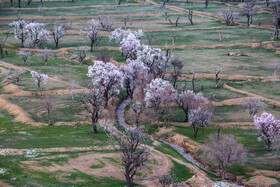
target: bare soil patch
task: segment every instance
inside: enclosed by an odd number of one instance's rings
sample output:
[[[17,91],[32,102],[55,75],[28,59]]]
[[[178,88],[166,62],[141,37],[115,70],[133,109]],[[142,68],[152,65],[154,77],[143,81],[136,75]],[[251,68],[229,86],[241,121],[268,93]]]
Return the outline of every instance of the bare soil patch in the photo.
[[[260,175],[257,176],[255,176],[251,178],[248,182],[250,184],[257,187],[268,187],[274,184],[277,184],[278,182],[279,181],[273,178],[267,177]]]

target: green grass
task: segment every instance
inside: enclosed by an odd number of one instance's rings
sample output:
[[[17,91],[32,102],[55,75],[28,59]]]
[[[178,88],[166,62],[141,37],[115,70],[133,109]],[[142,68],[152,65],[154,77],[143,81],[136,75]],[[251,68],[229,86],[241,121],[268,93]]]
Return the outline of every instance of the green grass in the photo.
[[[93,165],[89,168],[96,169],[103,168],[105,165],[106,164],[99,159],[95,159],[100,163],[98,164]]]
[[[172,161],[173,165],[174,165],[172,169],[171,167],[171,173],[170,171],[171,175],[172,175],[176,177],[177,182],[183,182],[187,180],[193,176],[193,174],[189,168],[173,160]]]

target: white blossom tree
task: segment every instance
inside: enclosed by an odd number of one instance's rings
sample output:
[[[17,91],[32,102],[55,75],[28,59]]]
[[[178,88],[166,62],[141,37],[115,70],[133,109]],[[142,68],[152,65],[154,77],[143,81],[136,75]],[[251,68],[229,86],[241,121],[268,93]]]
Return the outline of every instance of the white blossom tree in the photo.
[[[156,117],[158,120],[158,114],[160,105],[162,104],[163,106],[163,114],[165,122],[165,126],[166,124],[167,110],[169,106],[168,105],[168,104],[176,99],[177,93],[177,92],[170,83],[170,82],[164,80],[160,78],[155,78],[157,79],[152,80],[150,84],[148,84],[145,90],[145,94],[144,103],[145,101],[147,107],[150,107],[154,109],[157,116]],[[159,125],[159,120],[158,123]]]
[[[260,136],[258,137],[258,141],[265,140],[265,142],[267,145],[267,150],[270,151],[271,151],[272,146],[272,142],[274,141],[276,137],[280,135],[280,120],[277,120],[273,115],[269,113],[263,112],[260,117],[254,116],[254,122],[257,129],[260,133]]]
[[[137,53],[140,47],[140,40],[138,40],[134,34],[130,33],[127,37],[122,40],[120,44],[120,49],[122,53],[126,53],[127,54],[126,57],[128,59],[136,59],[137,57]]]
[[[43,83],[45,85],[47,83],[48,79],[48,75],[46,74],[39,73],[35,71],[31,71],[32,78],[33,76],[35,79],[35,83],[38,87],[40,94],[42,97],[41,83]]]
[[[49,59],[54,57],[55,56],[53,52],[52,51],[52,50],[45,48],[44,50],[39,52],[37,55],[38,57],[44,60],[45,64],[46,66]]]
[[[26,41],[29,47],[35,48],[37,44],[39,44],[41,45],[45,43],[50,43],[50,39],[49,32],[45,27],[45,24],[33,22],[31,22],[26,25],[25,26],[26,31],[27,29],[28,37]]]
[[[21,57],[21,58],[24,62],[24,66],[25,65],[27,60],[31,55],[31,54],[30,50],[22,50],[22,49],[16,54]]]
[[[59,40],[66,35],[65,34],[66,31],[71,29],[71,23],[69,24],[61,24],[61,23],[57,21],[55,24],[52,24],[51,31],[51,33],[53,37],[56,47],[56,50],[59,46]]]
[[[88,73],[87,75],[92,78],[92,82],[94,87],[100,88],[103,94],[105,105],[106,108],[108,104],[109,99],[119,94],[119,89],[117,88],[117,84],[120,84],[122,79],[122,74],[119,69],[118,67],[111,63],[105,63],[101,61],[95,61],[93,66],[89,66],[88,69]]]
[[[168,58],[162,53],[161,49],[157,48],[151,48],[150,46],[146,45],[142,45],[140,49],[138,50],[137,55],[137,60],[144,63],[149,69],[149,73],[153,74],[155,78],[156,77],[160,77],[160,75],[165,74],[166,70],[166,69],[168,66]]]
[[[14,28],[14,31],[15,39],[17,39],[21,41],[21,45],[22,49],[24,47],[24,43],[28,36],[28,31],[26,27],[26,25],[29,23],[24,20],[19,19],[18,21],[13,21],[12,23],[8,24]]]
[[[90,45],[90,49],[91,53],[93,51],[93,47],[94,45],[97,46],[101,40],[102,38],[98,36],[99,29],[100,25],[100,22],[93,19],[89,22],[88,23],[88,28],[84,28],[86,29],[80,31],[80,35],[85,38],[89,40],[90,40],[91,44]]]

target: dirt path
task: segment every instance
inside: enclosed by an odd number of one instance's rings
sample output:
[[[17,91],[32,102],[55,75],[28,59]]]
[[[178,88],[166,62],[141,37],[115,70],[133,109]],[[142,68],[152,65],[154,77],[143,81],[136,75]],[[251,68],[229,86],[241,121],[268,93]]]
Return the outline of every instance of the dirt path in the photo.
[[[7,184],[0,180],[0,186],[3,187],[12,187],[12,186]]]
[[[227,85],[228,84],[224,84],[223,87],[231,91],[239,93],[250,96],[251,97],[259,98],[261,100],[269,103],[273,105],[280,106],[280,102],[278,101],[277,101],[263,97],[264,96],[259,96],[259,95],[248,92],[247,91],[239,90]]]
[[[51,20],[56,19],[54,20],[62,19],[67,20],[84,19],[95,19],[99,17],[97,16],[22,16],[21,18],[25,20],[34,20],[32,19],[41,20]],[[164,16],[164,13],[157,13],[155,14],[151,13],[147,13],[143,14],[137,13],[139,14],[126,14],[110,15],[110,17],[114,17],[125,18],[128,16],[133,17],[149,17]],[[16,17],[2,17],[0,20],[16,20]],[[169,13],[169,15],[181,15],[181,13]]]
[[[49,10],[66,9],[71,9],[88,8],[101,8],[118,7],[135,6],[139,6],[142,4],[137,4],[133,3],[135,4],[129,4],[113,5],[96,5],[80,6],[75,6],[59,7],[44,7],[44,10]],[[2,10],[24,10],[22,11],[27,10],[38,10],[38,8],[35,8],[26,7],[22,8],[0,8],[0,12]],[[33,1],[35,0],[31,0]],[[37,0],[39,1],[41,0]]]
[[[2,108],[8,111],[10,114],[15,115],[15,120],[20,122],[25,123],[31,124],[36,126],[41,125],[47,125],[47,124],[35,122],[25,110],[18,106],[12,103],[7,99],[2,96],[0,96],[0,108]]]
[[[107,146],[98,146],[80,147],[66,147],[48,148],[38,148],[32,149],[39,153],[57,152],[73,152],[82,151],[105,150],[111,150],[112,148],[113,147],[109,145]],[[19,149],[7,148],[3,148],[5,149],[0,149],[0,155],[10,155],[8,154],[15,155],[24,155],[27,150],[30,150],[28,149]]]

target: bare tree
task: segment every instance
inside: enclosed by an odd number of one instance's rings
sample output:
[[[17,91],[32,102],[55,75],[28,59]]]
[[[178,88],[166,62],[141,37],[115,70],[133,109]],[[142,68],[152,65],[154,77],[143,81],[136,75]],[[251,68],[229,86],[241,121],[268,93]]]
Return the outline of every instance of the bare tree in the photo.
[[[279,34],[280,18],[280,1],[273,1],[270,6],[273,11],[273,16],[272,18],[274,26],[274,37],[277,39],[279,39]]]
[[[223,69],[221,68],[219,69],[213,65],[211,66],[214,68],[215,74],[215,79],[216,85],[215,83],[215,88],[218,88],[218,86],[220,79],[219,75]]]
[[[120,5],[122,1],[123,0],[115,0],[118,6],[119,5]]]
[[[190,22],[192,26],[193,24],[193,12],[189,7],[188,11],[189,9],[188,18]]]
[[[131,106],[130,110],[131,118],[134,125],[135,123],[138,128],[140,124],[140,116],[142,113],[144,109],[144,108],[143,104],[139,101],[135,101]]]
[[[108,131],[108,136],[115,142],[116,142],[119,147],[118,149],[115,145],[114,147],[122,152],[122,162],[125,166],[125,170],[124,174],[127,182],[127,187],[132,187],[133,185],[133,179],[135,175],[140,169],[144,167],[148,160],[148,156],[150,152],[150,151],[143,142],[146,140],[146,136],[141,128],[127,128],[123,133],[117,130],[116,128],[112,127],[105,127],[107,133]]]
[[[147,33],[149,34],[146,34],[146,38],[148,39],[148,45],[152,45],[152,41],[155,39],[155,35],[151,33]]]
[[[179,15],[176,20],[175,25],[176,28],[178,26],[179,18],[180,20],[180,15]]]
[[[209,5],[210,0],[205,0],[205,8],[208,8],[208,3]]]
[[[20,81],[22,77],[26,72],[24,69],[18,69],[20,70],[15,70],[12,75],[13,79],[17,82],[15,83],[19,83],[19,81]]]
[[[99,16],[98,19],[99,17],[100,24],[102,27],[104,29],[108,31],[114,30],[113,29],[114,23],[114,19],[108,16],[102,17]]]
[[[3,37],[5,38],[1,40],[0,43],[0,54],[3,59],[4,57],[4,53],[3,49],[5,45],[7,40],[8,40],[9,36],[9,31],[7,34],[6,32],[6,37]]]
[[[253,22],[253,15],[256,14],[257,10],[256,6],[255,8],[256,2],[256,0],[246,0],[242,8],[242,12],[241,10],[240,14],[247,17],[247,25],[249,28],[250,24],[254,23]]]
[[[109,51],[107,50],[103,50],[101,51],[95,56],[97,60],[105,62],[110,62],[111,60],[109,53]]]
[[[85,48],[86,47],[80,46],[76,48],[75,51],[76,57],[78,57],[78,62],[79,60],[80,64],[83,64],[85,57],[86,59],[87,54],[86,53],[87,49]]]
[[[48,125],[51,125],[51,111],[56,107],[57,101],[50,97],[51,96],[46,95],[41,101],[40,103],[46,110],[47,111]]]
[[[159,178],[159,182],[162,186],[163,187],[169,187],[171,185],[173,186],[175,182],[174,176],[173,176],[169,174],[163,174],[165,175],[161,175]]]
[[[171,63],[171,64],[173,68],[173,72],[171,73],[171,77],[173,81],[173,87],[176,88],[176,83],[180,76],[181,76],[181,72],[184,65],[183,62],[176,58],[177,59],[172,60]]]
[[[25,65],[27,60],[31,55],[31,54],[30,50],[22,50],[22,49],[16,54],[21,57],[21,58],[24,62],[24,66]]]
[[[97,123],[99,119],[101,109],[103,108],[104,104],[103,93],[100,89],[94,88],[91,89],[91,90],[84,93],[82,101],[82,106],[85,110],[87,114],[90,118],[92,123],[93,129],[93,133],[98,133],[97,128]]]
[[[132,19],[128,14],[126,18],[124,18],[124,23],[125,29],[127,29],[127,25],[130,20],[130,27],[132,24]]]
[[[78,81],[74,80],[72,80],[70,85],[68,86],[68,90],[69,90],[71,94],[72,100],[74,100],[74,97],[76,90],[79,86]]]
[[[2,69],[1,73],[1,77],[2,76],[6,78],[11,74],[11,70],[7,69]]]
[[[208,137],[207,144],[203,147],[204,155],[211,163],[218,167],[220,176],[224,179],[225,177],[226,171],[233,163],[240,162],[244,162],[246,158],[246,153],[242,145],[238,143],[238,142],[234,136],[230,134],[226,134],[224,135],[222,134],[217,136],[213,134]]]
[[[44,60],[45,64],[46,66],[47,64],[49,59],[54,57],[55,56],[53,52],[52,51],[52,50],[45,48],[44,50],[39,52],[37,55],[38,57]]]
[[[220,20],[223,22],[225,22],[228,27],[230,24],[234,24],[236,19],[236,16],[234,14],[233,10],[232,10],[228,8],[227,9],[223,9],[219,11],[218,15]]]
[[[242,103],[241,104],[252,117],[256,115],[259,111],[264,109],[265,107],[265,103],[260,100],[261,99],[255,98],[250,98],[250,96],[247,100]]]
[[[175,46],[175,41],[177,37],[177,35],[173,35],[170,31],[170,34],[169,35],[173,46]]]
[[[56,47],[56,50],[59,46],[59,40],[63,37],[65,36],[65,31],[70,30],[72,27],[71,23],[67,24],[61,24],[58,20],[56,23],[52,23],[51,29],[51,33],[53,37]]]

